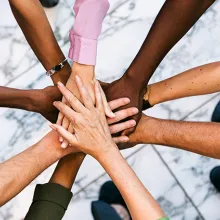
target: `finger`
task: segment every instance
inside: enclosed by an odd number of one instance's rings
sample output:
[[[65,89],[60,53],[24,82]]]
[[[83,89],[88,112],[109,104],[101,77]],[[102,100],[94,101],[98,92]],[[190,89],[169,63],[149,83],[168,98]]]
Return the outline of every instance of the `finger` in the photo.
[[[115,115],[112,111],[109,105],[104,92],[101,87],[99,83],[98,83],[102,98],[104,109],[106,116],[111,117],[109,118],[114,118],[115,116]]]
[[[55,106],[63,115],[64,113],[64,115],[69,121],[74,123],[77,117],[79,117],[80,114],[76,112],[68,106],[61,102],[57,101],[52,104]],[[66,130],[68,127],[67,125]]]
[[[91,97],[88,91],[80,77],[77,75],[76,74],[75,78],[78,89],[82,100],[84,105],[87,109],[93,109],[94,107],[94,105]]]
[[[57,124],[62,126],[62,124],[65,129],[67,126],[65,120],[64,121],[65,116],[60,112],[58,116],[58,119],[56,124]],[[64,96],[62,99],[62,102],[67,105],[69,105],[69,104],[66,100]],[[64,141],[62,136],[60,136],[59,139],[60,142],[62,143]],[[63,124],[64,122],[64,126]]]
[[[116,144],[120,143],[124,143],[129,141],[129,138],[126,136],[120,136],[118,137],[114,137],[113,140]]]
[[[97,80],[95,83],[95,94],[96,102],[95,100],[96,107],[100,110],[104,112],[104,108],[102,96],[101,91],[99,87],[99,84]]]
[[[123,135],[127,136],[128,134],[128,136],[134,132],[136,127],[132,127],[132,128],[127,129],[122,132],[122,136]]]
[[[69,133],[74,134],[74,128],[72,123],[69,123],[68,130]],[[71,144],[66,140],[64,140],[61,146],[63,148],[68,148],[66,147],[71,146]]]
[[[136,125],[136,121],[132,119],[132,120],[127,121],[113,125],[112,125],[109,127],[110,131],[111,134],[115,134],[119,132],[123,131],[127,129],[132,128]]]
[[[116,114],[115,118],[108,118],[107,120],[108,124],[112,124],[120,121],[125,119],[129,117],[137,114],[138,113],[138,109],[135,107],[131,107],[126,109],[125,109],[115,112],[115,116]]]
[[[61,126],[60,125],[52,124],[49,126],[54,130],[66,140],[70,143],[75,146],[76,144],[77,146],[76,139],[73,134],[70,133]]]
[[[70,122],[67,117],[64,116],[64,118],[62,122],[62,125],[61,126],[65,129],[67,130],[70,123]],[[63,142],[64,141],[62,137],[59,138],[60,142]]]
[[[118,98],[120,99],[113,100],[109,102],[108,103],[112,111],[113,110],[114,110],[120,107],[127,105],[129,102],[130,104],[130,99],[128,98]]]
[[[60,82],[58,82],[58,87],[61,93],[62,93],[66,100],[73,109],[78,112],[82,112],[86,109],[85,108],[81,102],[76,98],[74,94],[73,94]]]
[[[58,116],[56,124],[61,125],[62,125],[62,120],[63,122],[64,115],[60,112]]]

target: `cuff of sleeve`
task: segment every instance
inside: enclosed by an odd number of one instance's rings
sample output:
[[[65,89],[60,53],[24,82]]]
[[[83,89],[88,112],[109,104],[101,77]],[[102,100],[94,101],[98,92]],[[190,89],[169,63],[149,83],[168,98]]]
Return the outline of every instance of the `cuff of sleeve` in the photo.
[[[38,184],[35,189],[34,195],[33,202],[38,201],[48,201],[54,203],[55,203],[61,206],[65,209],[67,209],[68,206],[72,197],[72,192],[67,189],[64,187],[58,184],[52,183],[48,183],[46,184]]]
[[[98,40],[85,38],[75,35],[71,30],[69,35],[71,44],[68,57],[72,60],[79,63],[89,65],[94,65],[96,64],[97,46],[97,41]]]

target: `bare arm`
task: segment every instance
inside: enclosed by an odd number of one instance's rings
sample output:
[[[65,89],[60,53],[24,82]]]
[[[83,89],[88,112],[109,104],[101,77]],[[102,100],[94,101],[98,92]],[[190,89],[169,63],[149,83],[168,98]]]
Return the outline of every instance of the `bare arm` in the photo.
[[[164,212],[146,189],[133,171],[122,156],[116,146],[113,142],[104,113],[104,108],[101,95],[101,90],[98,83],[95,84],[95,90],[96,102],[95,107],[92,100],[89,96],[86,88],[80,78],[76,78],[76,82],[82,98],[83,104],[76,99],[62,84],[58,84],[59,88],[62,93],[68,100],[73,109],[60,102],[53,103],[69,120],[74,121],[74,134],[70,133],[62,127],[58,125],[52,125],[50,126],[66,139],[74,146],[85,153],[91,155],[97,159],[110,176],[120,191],[128,207],[133,219],[141,220],[144,219],[158,219],[165,216]]]
[[[140,143],[145,144],[156,144],[168,146],[181,149],[200,154],[206,156],[214,158],[220,158],[220,145],[219,141],[220,135],[220,124],[212,122],[190,122],[169,120],[165,120],[153,118],[147,116],[143,114],[135,132],[129,136],[130,141],[133,146]],[[120,148],[129,146],[125,144]]]
[[[105,90],[107,98],[111,100],[121,97],[127,97],[131,99],[129,106],[136,106],[139,110],[139,114],[133,117],[138,122],[141,117],[141,111],[143,107],[143,97],[145,92],[145,88],[154,72],[160,63],[173,46],[180,40],[210,6],[214,3],[214,0],[196,0],[192,1],[172,0],[166,0],[158,14],[143,44],[135,58],[125,73],[122,78],[110,84]],[[135,131],[134,127],[124,133],[127,134]]]
[[[151,105],[159,104],[160,103],[171,100],[192,96],[208,94],[218,92],[220,91],[220,62],[211,63],[196,67],[181,73],[165,80],[149,85],[150,90],[149,97],[149,101]]]
[[[39,1],[33,0],[24,0],[20,1],[14,0],[9,0],[10,5],[13,13],[26,38],[28,42],[35,54],[46,70],[50,69],[65,59],[65,57],[60,48],[56,40],[45,13]],[[66,83],[67,79],[68,79],[71,72],[71,67],[67,63],[64,68],[60,71],[52,76],[52,79],[55,84],[59,81]]]
[[[122,156],[115,146],[111,146],[109,151],[99,155],[96,159],[97,159],[106,171],[113,181],[119,190],[125,201],[133,220],[134,219],[140,220],[145,219],[158,219],[166,216],[156,201],[147,190],[138,178],[134,172]]]
[[[54,132],[50,132],[41,140],[36,144],[29,148],[23,152],[0,164],[0,195],[1,193],[0,202],[0,206],[4,205],[7,202],[15,196],[22,190],[34,179],[43,171],[55,162],[64,156],[74,151],[71,148],[65,150],[60,148],[60,144],[57,137],[59,136]]]

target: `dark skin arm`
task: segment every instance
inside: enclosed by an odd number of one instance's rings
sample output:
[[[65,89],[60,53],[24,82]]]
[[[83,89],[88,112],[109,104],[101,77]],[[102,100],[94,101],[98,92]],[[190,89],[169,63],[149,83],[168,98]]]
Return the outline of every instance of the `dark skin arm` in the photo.
[[[39,1],[35,0],[24,0],[20,1],[14,0],[9,0],[10,5],[13,13],[20,27],[24,34],[24,35],[32,49],[35,54],[46,70],[50,70],[53,67],[58,64],[65,59],[65,57],[60,48],[56,40],[48,20],[44,11]],[[71,67],[67,63],[64,68],[56,74],[51,77],[55,85],[59,81],[66,83],[71,73]]]
[[[214,2],[214,0],[196,0],[192,1],[172,0],[167,0],[164,4],[156,18],[140,50],[130,66],[125,73],[122,78],[113,82],[104,89],[108,100],[113,100],[120,97],[128,97],[131,101],[128,106],[133,106],[139,108],[139,114],[133,117],[138,122],[141,117],[141,112],[143,105],[143,97],[146,91],[145,87],[159,64],[170,50],[187,32],[196,22],[201,16]],[[124,134],[128,134],[135,131],[134,127],[125,131]]]

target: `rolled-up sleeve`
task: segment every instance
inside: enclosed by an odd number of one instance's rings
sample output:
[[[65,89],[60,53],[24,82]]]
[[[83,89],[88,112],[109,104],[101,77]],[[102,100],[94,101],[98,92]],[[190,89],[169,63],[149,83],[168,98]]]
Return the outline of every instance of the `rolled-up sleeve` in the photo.
[[[73,29],[70,32],[70,42],[71,44],[69,52],[69,58],[76,62],[83,64],[90,65],[96,65],[97,45],[97,40],[101,32],[102,27],[102,23],[107,12],[109,8],[109,4],[108,0],[76,0],[75,4],[73,8],[75,15],[75,21]]]
[[[38,185],[36,186],[34,194],[33,201],[25,218],[25,220],[61,220],[63,217],[72,197],[72,192],[69,190],[58,184],[52,183],[46,183],[48,184]]]

